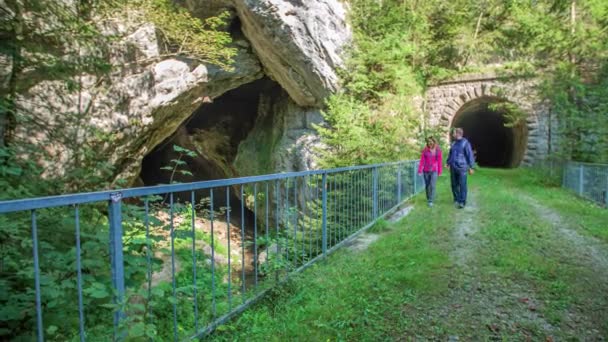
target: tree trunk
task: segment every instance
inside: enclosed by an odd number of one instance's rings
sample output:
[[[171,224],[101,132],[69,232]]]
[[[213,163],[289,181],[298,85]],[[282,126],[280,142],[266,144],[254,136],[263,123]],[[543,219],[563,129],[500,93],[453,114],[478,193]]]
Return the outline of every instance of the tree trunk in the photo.
[[[21,71],[22,65],[21,58],[21,41],[23,38],[23,23],[21,2],[15,1],[12,9],[13,13],[11,23],[11,29],[8,33],[8,45],[10,53],[9,57],[11,61],[10,72],[8,76],[8,80],[7,89],[2,89],[0,93],[4,101],[2,109],[0,109],[0,148],[8,146],[12,140],[11,136],[15,126],[15,101],[18,76]]]
[[[472,41],[471,47],[468,50],[463,63],[463,67],[467,67],[466,66],[471,55],[477,39],[478,33],[479,35],[480,25],[483,18],[483,11],[481,11],[478,18],[476,25],[476,27]]]
[[[571,35],[572,40],[574,40],[575,35],[576,15],[576,0],[571,1],[570,17],[570,21]],[[570,54],[570,62],[574,65],[576,62],[576,58],[574,53],[571,47]],[[574,45],[573,43],[572,48]]]

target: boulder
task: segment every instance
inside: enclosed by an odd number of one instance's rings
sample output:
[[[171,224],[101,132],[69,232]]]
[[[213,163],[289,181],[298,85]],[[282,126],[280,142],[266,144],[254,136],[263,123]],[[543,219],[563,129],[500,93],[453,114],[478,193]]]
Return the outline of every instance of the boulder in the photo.
[[[336,72],[342,65],[342,52],[351,39],[351,32],[346,20],[346,10],[344,2],[335,0],[235,0],[234,4],[242,25],[242,30],[264,67],[266,73],[283,87],[295,103],[303,107],[322,107],[325,98],[338,89],[338,78]]]

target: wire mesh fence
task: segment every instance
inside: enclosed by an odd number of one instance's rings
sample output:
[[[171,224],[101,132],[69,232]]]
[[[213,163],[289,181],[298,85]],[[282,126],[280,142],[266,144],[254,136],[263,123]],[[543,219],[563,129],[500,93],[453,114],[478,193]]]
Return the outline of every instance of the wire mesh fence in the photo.
[[[536,172],[538,172],[544,182],[551,184],[558,185],[562,184],[563,178],[563,174],[567,161],[555,158],[547,158],[543,159],[540,159],[534,162],[533,166]]]
[[[605,206],[608,207],[608,164],[595,164],[575,162],[567,162],[563,168],[563,175],[562,186],[573,191],[580,196]]]
[[[2,229],[2,282],[0,339],[9,338],[28,340],[120,340],[127,339],[186,340],[204,336],[260,298],[271,288],[342,246],[407,199],[423,189],[423,179],[417,175],[417,161],[394,163],[149,187],[0,202],[0,225]]]

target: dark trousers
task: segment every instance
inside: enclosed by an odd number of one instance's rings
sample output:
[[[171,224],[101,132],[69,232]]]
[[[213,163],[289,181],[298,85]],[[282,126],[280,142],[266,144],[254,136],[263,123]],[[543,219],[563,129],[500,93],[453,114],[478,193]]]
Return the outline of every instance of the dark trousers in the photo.
[[[458,169],[450,168],[451,181],[451,185],[453,197],[455,202],[459,203],[466,204],[467,194],[467,170],[462,170]]]
[[[423,175],[425,186],[426,193],[426,197],[428,202],[433,202],[435,197],[437,176],[437,172],[424,172]]]

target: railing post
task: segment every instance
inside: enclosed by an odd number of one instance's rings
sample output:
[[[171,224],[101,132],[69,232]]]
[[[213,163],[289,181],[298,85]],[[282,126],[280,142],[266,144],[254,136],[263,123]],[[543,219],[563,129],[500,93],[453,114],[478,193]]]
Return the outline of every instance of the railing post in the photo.
[[[567,183],[566,185],[567,177],[570,167],[570,163],[565,162],[562,171],[562,186],[563,188],[567,188]]]
[[[378,171],[377,167],[374,167],[373,170],[373,214],[373,219],[376,219],[378,216]]]
[[[401,175],[402,164],[400,163],[398,164],[397,183],[397,203],[399,204],[401,203],[402,193],[402,189],[401,191],[402,186],[402,182]]]
[[[605,206],[608,208],[608,169],[606,169],[606,182],[605,186],[604,201]]]
[[[115,302],[119,307],[114,314],[114,340],[120,340],[124,337],[119,331],[119,325],[124,318],[124,314],[121,307],[125,296],[124,275],[124,264],[122,238],[123,234],[122,228],[121,205],[122,194],[118,192],[110,195],[109,210],[110,254],[111,263],[112,281],[116,293]]]
[[[322,176],[322,252],[325,257],[327,253],[327,242],[328,244],[327,237],[327,173],[323,173]]]
[[[413,165],[412,171],[413,178],[412,176],[413,182],[413,195],[416,195],[417,193],[417,177],[416,179],[417,173],[417,166],[415,162]]]
[[[579,196],[582,196],[584,192],[584,165],[580,164],[579,167],[579,179],[578,190]]]

